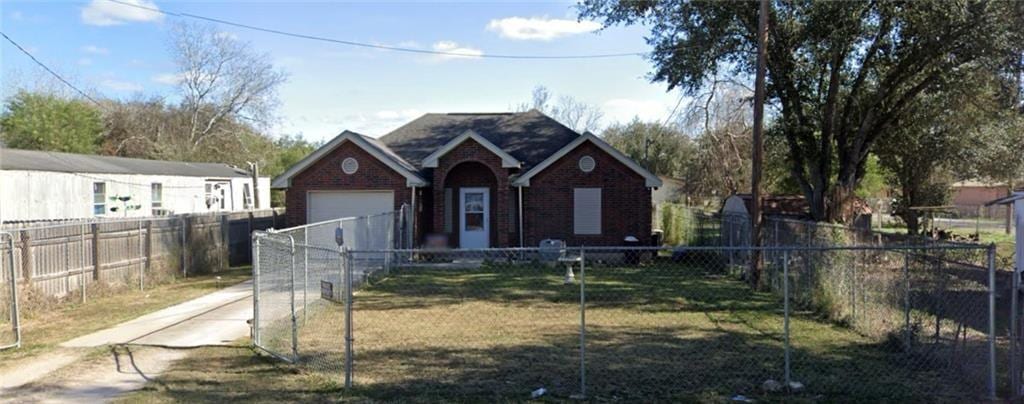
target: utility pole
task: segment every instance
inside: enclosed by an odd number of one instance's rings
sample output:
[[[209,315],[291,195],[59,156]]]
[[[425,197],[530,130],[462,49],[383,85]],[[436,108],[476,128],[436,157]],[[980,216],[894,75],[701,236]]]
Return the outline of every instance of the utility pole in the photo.
[[[761,267],[761,251],[757,249],[761,244],[761,180],[763,157],[763,132],[765,89],[767,32],[769,5],[768,0],[760,0],[759,21],[757,35],[757,53],[755,83],[753,119],[752,148],[752,177],[751,181],[752,193],[752,202],[751,223],[752,227],[751,238],[752,247],[756,248],[752,252],[750,262],[750,284],[755,288],[760,286],[762,268]]]

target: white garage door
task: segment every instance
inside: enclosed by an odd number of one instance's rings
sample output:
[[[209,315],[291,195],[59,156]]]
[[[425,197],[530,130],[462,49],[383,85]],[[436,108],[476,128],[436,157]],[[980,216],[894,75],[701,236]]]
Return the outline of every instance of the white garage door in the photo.
[[[362,217],[394,211],[394,197],[391,191],[317,191],[307,193],[307,223],[314,223],[352,217]],[[315,226],[307,229],[308,244],[335,248],[335,229],[342,224],[346,244],[351,248],[363,250],[389,248],[390,233],[392,232],[389,219],[384,217],[376,217],[369,220],[356,220],[330,225]]]
[[[359,217],[394,211],[394,196],[392,191],[316,191],[308,193],[307,206],[307,223],[312,223],[348,217]]]

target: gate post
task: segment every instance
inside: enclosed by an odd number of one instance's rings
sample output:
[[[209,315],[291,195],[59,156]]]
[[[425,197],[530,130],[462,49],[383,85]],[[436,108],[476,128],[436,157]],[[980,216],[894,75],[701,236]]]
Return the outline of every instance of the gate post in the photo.
[[[342,251],[342,255],[345,298],[345,383],[346,390],[352,387],[353,366],[352,349],[352,268],[353,261],[349,247],[345,246]]]
[[[292,330],[292,356],[293,362],[298,362],[297,343],[297,325],[296,306],[295,301],[296,297],[295,290],[296,285],[295,278],[295,244],[293,236],[289,235],[290,245],[290,286],[290,310]]]
[[[581,247],[580,252],[580,273],[579,277],[580,291],[580,399],[586,399],[586,373],[585,369],[586,359],[586,336],[585,283],[585,268],[586,264],[585,249]]]
[[[260,347],[260,332],[259,334],[260,318],[259,304],[260,298],[260,239],[257,233],[252,233],[253,257],[252,263],[253,277],[253,285],[254,289],[253,298],[253,315],[252,334],[253,344]]]
[[[988,311],[989,355],[989,377],[988,384],[990,399],[995,402],[997,398],[996,385],[996,327],[995,323],[996,287],[995,264],[995,244],[990,244],[987,251],[987,261],[989,282],[988,299],[989,306]]]
[[[789,286],[790,282],[789,273],[789,250],[783,250],[783,282],[784,304],[784,377],[786,389],[789,389],[791,384],[791,360],[790,355],[791,351],[790,342],[790,303]]]

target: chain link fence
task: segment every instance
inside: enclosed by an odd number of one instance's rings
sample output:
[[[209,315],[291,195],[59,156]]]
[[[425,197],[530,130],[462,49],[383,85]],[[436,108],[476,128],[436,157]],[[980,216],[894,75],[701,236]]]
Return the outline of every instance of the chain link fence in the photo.
[[[995,397],[1006,347],[996,327],[1008,318],[996,310],[997,281],[989,247],[956,245],[905,247],[769,247],[760,249],[764,262],[764,288],[752,289],[744,279],[746,264],[729,258],[754,255],[751,247],[694,246],[670,248],[594,248],[450,250],[342,250],[298,243],[278,234],[257,234],[257,346],[338,383],[353,384],[377,399],[418,396],[440,401],[508,401],[542,394],[557,399],[652,401],[778,400],[787,397],[816,401],[981,400]]]
[[[411,244],[411,212],[405,205],[397,211],[362,217],[344,218],[266,232],[255,232],[253,236],[254,266],[254,342],[256,346],[274,356],[326,374],[338,375],[345,362],[345,345],[334,344],[344,332],[347,290],[356,288],[374,278],[383,277],[392,266],[395,255],[392,251]],[[336,232],[341,232],[344,247],[379,251],[360,255],[354,260],[351,253],[344,256],[336,240]]]

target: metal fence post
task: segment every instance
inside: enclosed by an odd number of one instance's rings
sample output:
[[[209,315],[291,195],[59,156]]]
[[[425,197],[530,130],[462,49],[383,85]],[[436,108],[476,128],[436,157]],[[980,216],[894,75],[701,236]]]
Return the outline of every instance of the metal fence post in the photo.
[[[295,244],[293,236],[289,235],[290,245],[290,298],[291,324],[292,328],[291,333],[292,341],[292,359],[294,362],[298,362],[297,343],[297,321],[295,299],[296,298],[295,289],[296,285],[295,280]]]
[[[988,383],[990,398],[993,402],[997,399],[996,384],[996,326],[995,306],[996,304],[996,285],[995,262],[995,244],[990,244],[987,253],[987,259],[989,283],[988,331],[989,333],[989,378]]]
[[[259,331],[260,321],[260,312],[259,308],[260,294],[260,239],[258,234],[252,234],[253,252],[252,266],[253,274],[253,283],[254,287],[253,300],[253,318],[252,331],[253,343],[256,347],[260,345],[260,335]]]
[[[903,268],[905,295],[904,296],[904,321],[905,325],[904,336],[904,344],[906,352],[909,353],[911,348],[912,337],[912,333],[910,315],[911,307],[910,303],[911,295],[911,287],[909,270],[910,260],[910,253],[909,250],[904,252],[904,264]]]
[[[790,281],[789,276],[789,250],[783,250],[783,283],[784,305],[784,379],[787,390],[791,384],[791,366],[790,327],[790,303],[789,285]]]
[[[1021,391],[1021,386],[1020,351],[1021,345],[1019,340],[1020,322],[1019,317],[1020,273],[1016,270],[1012,271],[1011,290],[1010,327],[1010,373],[1011,397],[1017,397]]]
[[[579,278],[580,282],[580,399],[586,399],[586,372],[585,368],[586,360],[586,321],[585,276],[585,265],[586,261],[585,254],[585,250],[581,247],[580,254],[580,273]]]
[[[345,298],[345,388],[352,388],[353,365],[352,348],[352,276],[352,267],[353,261],[349,247],[344,247],[342,255],[343,267]]]
[[[304,273],[303,294],[303,325],[305,325],[307,317],[307,293],[309,285],[308,279],[309,257],[309,251],[308,246],[310,245],[308,237],[308,226],[303,229],[304,234],[303,258],[303,269]]]

